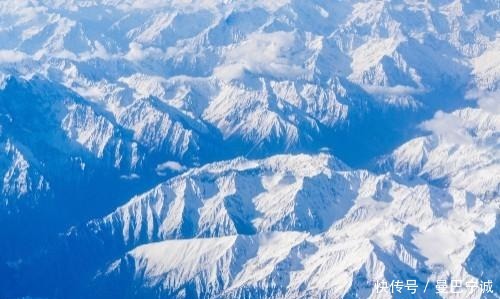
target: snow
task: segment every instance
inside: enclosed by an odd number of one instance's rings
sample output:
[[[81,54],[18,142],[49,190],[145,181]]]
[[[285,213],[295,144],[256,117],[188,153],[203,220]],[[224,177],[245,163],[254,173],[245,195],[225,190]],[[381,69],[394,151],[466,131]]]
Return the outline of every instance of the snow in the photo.
[[[80,144],[87,148],[90,151],[95,153],[98,158],[103,158],[105,148],[113,137],[114,129],[113,125],[103,117],[95,114],[90,107],[84,107],[77,105],[72,106],[68,107],[70,111],[62,121],[62,125],[69,138],[74,139]]]
[[[425,184],[406,184],[394,180],[390,174],[378,176],[366,171],[352,170],[336,164],[335,159],[325,154],[315,156],[301,155],[281,155],[258,161],[236,160],[218,163],[191,170],[134,199],[103,219],[96,222],[100,234],[121,234],[129,249],[135,264],[133,269],[134,277],[125,278],[140,283],[143,279],[149,283],[142,285],[146,289],[162,285],[165,294],[174,294],[196,280],[196,292],[205,296],[219,296],[223,298],[236,298],[253,290],[262,294],[271,289],[277,298],[312,296],[344,296],[354,284],[353,277],[363,269],[372,283],[377,279],[387,279],[383,271],[403,271],[397,263],[403,263],[416,273],[429,272],[431,281],[450,276],[458,279],[471,278],[465,270],[465,261],[472,251],[477,234],[490,231],[494,227],[498,208],[498,196],[488,201],[454,188],[438,188]],[[118,265],[126,266],[124,258],[117,261],[100,280],[107,282],[118,273]],[[183,223],[192,223],[194,231],[182,231]],[[427,278],[415,273],[424,283]],[[138,273],[144,273],[145,278],[137,278]],[[148,245],[140,244],[161,241]]]
[[[472,59],[471,62],[473,67],[473,71],[475,75],[479,78],[483,78],[481,84],[488,86],[488,82],[491,84],[497,82],[497,79],[500,75],[500,59],[498,53],[500,50],[500,37],[496,37],[491,46],[486,50],[479,56]]]
[[[410,1],[366,0],[354,1],[106,0],[96,1],[48,0],[44,1],[0,1],[0,218],[7,220],[0,230],[2,236],[16,235],[0,245],[20,266],[3,268],[4,256],[0,262],[0,271],[21,280],[25,269],[43,274],[49,282],[29,278],[13,293],[56,287],[77,297],[102,297],[107,292],[70,293],[96,284],[106,289],[113,287],[115,297],[222,298],[382,298],[372,290],[374,280],[414,278],[420,283],[445,278],[498,280],[496,262],[500,183],[500,157],[498,1]],[[31,246],[31,235],[45,240],[91,218],[60,237],[64,251],[57,247]],[[70,273],[81,285],[68,287],[66,281],[50,281],[52,277],[65,277],[75,264],[89,268],[89,279]],[[367,161],[380,160],[379,166],[367,170],[348,167],[338,159],[371,168]],[[75,261],[87,252],[101,251],[93,260]],[[46,260],[57,260],[58,267],[43,269]],[[45,262],[29,264],[41,252]],[[34,228],[23,234],[25,224]]]
[[[388,160],[399,174],[410,178],[418,176],[433,184],[463,189],[478,195],[497,198],[500,186],[496,178],[500,173],[500,169],[498,165],[499,147],[498,131],[500,127],[500,116],[483,109],[474,109],[468,108],[450,113],[439,112],[430,120],[423,123],[424,128],[430,130],[433,134],[429,136],[409,141],[396,149]]]
[[[362,73],[367,69],[379,63],[384,56],[390,55],[395,51],[397,47],[402,41],[394,37],[378,40],[372,40],[355,49],[352,54],[352,61],[351,65],[352,71],[352,77],[358,80]]]
[[[487,29],[494,13],[484,14],[493,4],[483,3],[463,9],[460,2],[427,4],[408,2],[403,6],[384,1],[337,2],[330,4],[304,3],[286,1],[254,1],[250,3],[199,0],[195,1],[111,1],[78,3],[74,1],[26,2],[2,4],[1,11],[8,17],[0,38],[4,43],[0,53],[0,62],[17,65],[16,70],[28,78],[38,75],[63,84],[89,100],[101,101],[114,119],[133,102],[151,94],[173,106],[181,116],[198,117],[207,126],[215,126],[224,137],[254,146],[252,153],[264,153],[272,147],[273,152],[296,149],[319,139],[318,126],[340,127],[364,113],[371,100],[353,87],[362,88],[382,105],[391,105],[417,111],[426,105],[425,96],[443,83],[441,74],[446,74],[458,87],[469,83],[460,80],[472,76],[479,87],[490,90],[496,79],[494,54],[498,43]],[[180,90],[192,90],[190,97],[194,105],[180,105],[182,97],[170,102],[169,94],[181,94]],[[197,141],[177,138],[171,152],[185,154],[184,144]],[[472,41],[456,39],[462,34],[458,24],[462,23],[470,30]],[[243,119],[240,125],[221,120],[224,114]],[[245,98],[255,109],[235,101],[234,97]],[[436,52],[430,42],[431,38],[444,45]],[[152,77],[159,85],[149,91]],[[255,95],[254,91],[269,88],[273,89]],[[185,77],[181,85],[173,78]],[[248,109],[254,110],[254,114],[247,118]],[[271,147],[270,140],[280,140]],[[275,96],[281,102],[274,105]],[[188,138],[197,139],[197,133]],[[341,83],[331,84],[330,79]],[[239,88],[239,93],[229,92]],[[260,128],[256,123],[266,124]]]
[[[453,262],[449,256],[461,249],[462,246],[470,244],[474,240],[474,236],[471,231],[458,231],[450,228],[443,224],[438,224],[433,226],[424,232],[415,234],[413,237],[412,243],[416,245],[420,252],[427,258],[426,263],[429,267],[443,266],[449,269]]]

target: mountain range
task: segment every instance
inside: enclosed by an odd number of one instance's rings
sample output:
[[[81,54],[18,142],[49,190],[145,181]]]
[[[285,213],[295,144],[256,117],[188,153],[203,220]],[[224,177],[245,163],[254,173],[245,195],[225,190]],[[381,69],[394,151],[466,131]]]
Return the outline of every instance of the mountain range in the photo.
[[[0,178],[0,298],[398,298],[408,294],[378,293],[378,281],[415,280],[419,288],[416,298],[498,298],[500,294],[500,82],[500,2],[496,0],[335,0],[331,1],[131,0],[22,0],[0,2]],[[437,283],[443,279],[493,281],[492,293],[437,294]]]

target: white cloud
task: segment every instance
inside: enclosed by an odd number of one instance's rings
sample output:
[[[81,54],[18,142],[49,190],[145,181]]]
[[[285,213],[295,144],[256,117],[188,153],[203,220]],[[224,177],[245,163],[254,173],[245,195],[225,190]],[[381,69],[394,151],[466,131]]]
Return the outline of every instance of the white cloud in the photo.
[[[106,48],[98,41],[94,41],[94,47],[93,51],[87,52],[82,53],[79,57],[79,60],[85,61],[90,59],[97,58],[105,60],[107,60],[118,57],[115,55],[111,55],[111,54],[107,52]]]
[[[12,50],[0,50],[0,63],[15,63],[29,58],[29,56],[25,53],[20,51]]]
[[[400,85],[392,86],[365,85],[360,86],[367,92],[374,95],[400,96],[403,96],[423,93],[425,90],[422,88],[417,88],[409,86]]]
[[[168,161],[161,164],[157,165],[156,170],[157,174],[160,175],[164,175],[166,170],[170,171],[175,172],[182,172],[186,170],[186,167],[177,162],[173,161]]]
[[[123,57],[127,60],[137,62],[153,56],[157,57],[162,58],[165,56],[164,52],[160,49],[151,47],[145,48],[143,48],[142,44],[134,42],[129,43],[129,52]]]
[[[467,92],[466,99],[471,100],[476,100],[480,108],[494,114],[500,114],[500,90],[494,91],[487,91],[475,89]]]
[[[304,69],[291,61],[289,56],[295,42],[295,38],[293,33],[285,32],[275,32],[273,33],[257,33],[250,35],[247,39],[237,46],[233,48],[229,48],[225,54],[225,63],[214,69],[214,75],[218,78],[225,80],[230,80],[239,78],[243,75],[245,71],[260,75],[270,75],[276,77],[295,78],[304,74]]]
[[[131,173],[130,175],[124,175],[120,176],[121,179],[128,180],[135,180],[140,179],[140,176],[139,175],[135,173]]]
[[[463,124],[462,120],[454,114],[445,113],[441,111],[438,111],[431,120],[426,121],[421,124],[420,127],[425,130],[429,131],[438,136],[453,143],[460,144],[469,144],[473,142],[472,137],[468,133],[466,128]]]

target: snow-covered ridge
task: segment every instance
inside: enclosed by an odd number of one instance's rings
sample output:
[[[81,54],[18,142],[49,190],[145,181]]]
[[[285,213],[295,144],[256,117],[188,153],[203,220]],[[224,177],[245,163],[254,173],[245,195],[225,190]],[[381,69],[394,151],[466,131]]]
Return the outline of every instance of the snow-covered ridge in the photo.
[[[415,279],[422,290],[428,280],[433,293],[437,279],[494,280],[496,299],[500,285],[499,200],[500,184],[499,53],[500,5],[499,0],[307,0],[246,1],[226,0],[18,0],[0,2],[0,240],[0,281],[0,298],[46,297],[51,298],[387,298],[374,291],[375,280]],[[380,159],[381,167],[370,171],[346,166],[339,158],[356,167]],[[466,298],[480,298],[477,292]]]
[[[122,240],[121,243],[127,246],[163,239],[220,236],[280,230],[295,230],[317,232],[327,229],[336,218],[340,217],[349,207],[349,198],[354,197],[354,191],[364,173],[358,174],[345,172],[348,168],[341,162],[324,154],[312,157],[304,155],[294,156],[279,156],[259,161],[251,161],[240,159],[212,164],[198,169],[191,170],[160,185],[146,193],[135,197],[129,202],[101,220],[90,222],[89,228]],[[325,209],[337,211],[326,213]],[[328,186],[336,186],[334,191]]]
[[[415,279],[422,288],[429,280],[433,290],[437,279],[449,278],[462,280],[487,279],[498,281],[499,277],[491,270],[498,258],[494,249],[500,246],[494,237],[498,229],[498,214],[500,210],[498,145],[499,115],[480,108],[468,108],[450,113],[437,113],[434,118],[421,125],[432,134],[409,141],[398,149],[384,162],[390,173],[376,175],[364,170],[353,170],[330,155],[281,155],[259,160],[238,159],[211,164],[188,171],[133,199],[106,217],[89,222],[85,230],[123,252],[132,249],[109,265],[101,268],[95,282],[99,292],[113,291],[123,295],[129,294],[127,290],[116,290],[111,287],[116,281],[137,285],[135,291],[145,297],[157,292],[165,296],[205,298],[238,298],[249,296],[256,298],[306,298],[310,297],[341,298],[355,294],[364,298],[380,298],[374,288],[376,280]],[[467,298],[479,298],[481,293],[469,293]],[[425,294],[417,294],[417,298],[425,298]]]
[[[469,108],[451,113],[437,113],[434,118],[423,123],[422,127],[432,132],[429,136],[417,138],[406,143],[394,151],[386,161],[395,172],[404,177],[411,178],[420,177],[432,184],[436,184],[440,186],[447,186],[468,191],[478,196],[482,196],[486,198],[498,198],[500,193],[500,139],[500,115],[480,108],[475,109]]]
[[[134,198],[127,204],[101,220],[91,222],[88,227],[106,241],[113,235],[122,240],[123,250],[154,241],[167,240],[137,247],[99,273],[96,284],[104,290],[111,290],[115,280],[138,285],[137,291],[143,296],[150,296],[155,290],[164,296],[206,298],[240,298],[244,296],[270,298],[345,297],[350,292],[370,298],[377,298],[373,287],[376,280],[391,279],[392,275],[417,278],[419,284],[451,276],[457,279],[472,279],[465,262],[473,250],[476,233],[487,233],[494,228],[499,207],[498,195],[493,201],[453,188],[441,189],[425,184],[404,185],[393,180],[389,175],[377,176],[365,171],[350,170],[328,155],[300,156],[278,156],[259,161],[238,160],[219,163],[190,171],[163,184],[148,193]],[[116,290],[121,295],[129,294],[127,290]],[[480,298],[476,292],[471,298]]]
[[[330,3],[290,1],[255,1],[248,3],[237,1],[69,1],[15,1],[0,4],[2,19],[0,61],[1,67],[7,74],[13,70],[28,77],[38,74],[60,83],[95,102],[118,120],[126,120],[137,138],[143,137],[154,145],[170,139],[170,151],[179,156],[200,145],[197,136],[184,123],[206,132],[207,126],[215,128],[225,140],[253,148],[252,152],[279,152],[303,147],[320,139],[325,128],[337,128],[364,114],[370,105],[385,105],[418,109],[427,106],[439,106],[466,88],[493,89],[496,85],[494,68],[482,65],[497,49],[498,3],[492,0],[417,3],[409,1],[334,1]],[[152,114],[169,120],[160,121],[153,116],[140,125],[130,119],[134,113],[137,117]],[[144,99],[156,97],[160,106],[150,107]],[[428,101],[426,95],[435,92],[444,100]],[[83,137],[80,142],[100,150]],[[164,131],[172,126],[175,132],[172,136]],[[173,125],[182,118],[183,125]],[[247,154],[239,149],[238,155]]]
[[[0,203],[1,210],[12,207],[21,207],[28,208],[38,204],[39,198],[47,197],[50,193],[50,183],[44,177],[37,168],[36,162],[30,161],[16,145],[10,139],[0,141],[1,150],[0,157],[0,175],[2,179],[0,183],[2,200]]]

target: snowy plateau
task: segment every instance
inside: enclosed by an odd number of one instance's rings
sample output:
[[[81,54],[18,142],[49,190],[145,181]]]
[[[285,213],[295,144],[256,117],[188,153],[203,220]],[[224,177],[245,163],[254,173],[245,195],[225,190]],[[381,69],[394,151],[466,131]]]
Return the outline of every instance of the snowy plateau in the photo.
[[[0,299],[173,298],[197,299],[418,298],[500,298],[500,0],[0,0]],[[380,290],[380,282],[415,281],[416,291]],[[465,288],[465,282],[490,283],[491,288]],[[463,288],[451,288],[451,282],[463,281]]]

